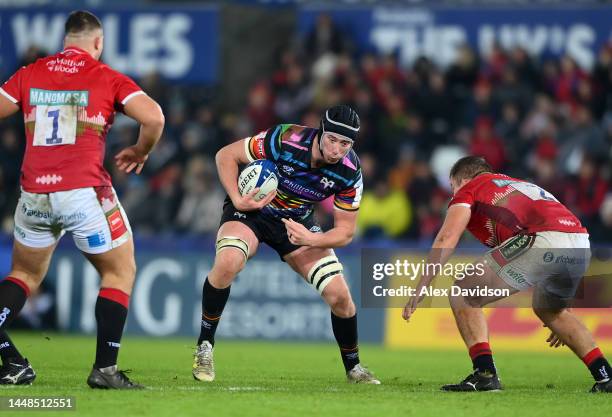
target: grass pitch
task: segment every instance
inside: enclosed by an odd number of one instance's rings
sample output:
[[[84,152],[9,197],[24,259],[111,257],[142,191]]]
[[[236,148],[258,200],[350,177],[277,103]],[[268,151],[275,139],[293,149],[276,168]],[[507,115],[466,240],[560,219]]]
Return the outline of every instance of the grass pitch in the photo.
[[[38,375],[33,385],[24,387],[0,386],[2,396],[76,396],[76,411],[53,412],[46,411],[41,415],[96,416],[112,417],[135,416],[250,416],[331,416],[335,417],[372,416],[380,417],[401,416],[576,416],[612,414],[612,395],[588,395],[592,380],[584,365],[569,353],[563,355],[497,352],[496,361],[506,391],[495,393],[446,393],[438,391],[441,384],[457,382],[468,374],[471,364],[465,351],[390,350],[379,346],[365,345],[361,347],[362,362],[371,368],[382,381],[382,386],[350,385],[346,383],[335,343],[311,344],[217,341],[215,352],[217,380],[211,384],[194,381],[191,375],[193,339],[158,339],[126,337],[122,342],[119,367],[132,369],[131,378],[149,387],[147,391],[131,392],[91,390],[85,382],[94,357],[95,337],[31,333],[13,333],[12,338],[31,361]],[[15,413],[0,411],[0,415],[25,415],[33,412]]]

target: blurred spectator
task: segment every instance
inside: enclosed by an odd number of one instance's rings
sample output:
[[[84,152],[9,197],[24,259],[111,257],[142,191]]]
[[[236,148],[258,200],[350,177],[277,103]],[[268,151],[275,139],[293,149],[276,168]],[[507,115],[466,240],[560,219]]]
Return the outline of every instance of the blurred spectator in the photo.
[[[248,97],[247,115],[251,125],[253,132],[259,132],[270,128],[276,121],[274,110],[274,104],[272,92],[269,86],[265,83],[258,83],[250,91]]]
[[[316,24],[311,32],[307,35],[305,45],[306,52],[310,58],[315,59],[324,54],[328,53],[339,54],[344,50],[345,44],[343,36],[334,23],[329,15],[325,13],[321,13],[317,18]]]
[[[598,227],[599,221],[598,216],[600,208],[603,202],[609,187],[605,180],[601,178],[596,162],[591,157],[584,157],[581,163],[578,175],[571,185],[566,189],[565,202],[568,207],[578,216],[585,227],[590,230]]]
[[[392,189],[387,182],[381,180],[376,183],[373,188],[365,191],[362,200],[357,225],[361,235],[365,238],[398,237],[408,230],[412,219],[412,211],[410,202],[407,196],[402,190],[396,189]]]
[[[467,44],[458,49],[455,61],[446,69],[425,57],[418,58],[410,68],[401,68],[396,54],[354,53],[351,40],[328,14],[320,14],[311,32],[302,41],[303,49],[294,48],[291,40],[281,47],[276,68],[268,74],[258,74],[258,80],[248,91],[246,108],[232,108],[214,86],[170,84],[154,72],[138,80],[145,91],[163,105],[166,117],[165,137],[150,158],[141,176],[125,175],[115,169],[112,159],[117,149],[135,142],[139,127],[119,114],[107,138],[106,164],[136,233],[213,232],[219,220],[210,215],[221,203],[223,192],[215,178],[214,154],[224,145],[267,129],[280,121],[318,127],[322,109],[341,102],[354,106],[361,118],[361,133],[354,147],[362,159],[365,189],[361,216],[366,216],[368,234],[429,240],[435,236],[448,200],[448,172],[451,165],[467,152],[483,155],[494,168],[514,176],[529,177],[575,210],[589,228],[594,239],[611,240],[602,230],[612,230],[612,210],[606,205],[612,198],[606,197],[612,177],[612,44],[602,47],[592,72],[583,70],[568,56],[539,60],[520,47],[506,50],[494,43],[488,52],[480,56]],[[4,120],[0,125],[0,215],[4,231],[12,233],[12,217],[16,204],[24,135],[20,116]],[[407,200],[415,221],[401,220],[399,230],[387,227],[385,219],[375,217],[386,207],[395,207],[389,217],[395,220]],[[319,223],[330,226],[333,213],[327,200],[316,211]],[[44,53],[33,45],[21,59],[26,65]]]
[[[183,197],[180,203],[176,220],[179,231],[190,233],[212,233],[216,231],[219,225],[222,206],[225,195],[216,175],[216,169],[213,160],[205,157],[194,157],[188,163],[182,183],[183,191]]]
[[[492,120],[486,117],[482,117],[477,120],[470,146],[470,154],[484,157],[495,171],[502,171],[505,167],[507,162],[505,149],[503,141],[499,137],[495,135],[492,124]]]

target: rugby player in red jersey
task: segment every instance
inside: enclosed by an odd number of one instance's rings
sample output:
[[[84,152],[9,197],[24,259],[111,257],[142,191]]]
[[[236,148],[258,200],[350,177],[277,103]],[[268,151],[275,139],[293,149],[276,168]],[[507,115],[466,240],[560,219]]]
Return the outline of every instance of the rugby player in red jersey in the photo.
[[[536,185],[501,174],[496,174],[482,157],[468,156],[457,161],[449,173],[453,196],[444,222],[433,243],[428,262],[445,264],[453,252],[461,236],[466,228],[482,243],[492,248],[481,261],[483,274],[471,276],[455,283],[461,289],[485,288],[507,290],[508,295],[530,288],[534,289],[532,304],[534,312],[553,333],[548,339],[552,346],[561,342],[567,345],[588,367],[595,380],[592,392],[612,392],[612,369],[585,326],[568,308],[585,273],[590,261],[590,245],[587,231],[573,213],[549,193]],[[494,363],[488,337],[488,327],[481,307],[504,297],[494,295],[450,296],[450,302],[458,328],[472,359],[474,372],[458,384],[443,385],[442,391],[489,391],[502,389]],[[408,301],[403,312],[404,319],[409,320],[422,299],[419,295],[422,288],[429,286],[434,276],[425,274],[420,279],[415,296]]]
[[[30,292],[38,287],[46,275],[51,258],[58,241],[66,231],[71,233],[76,245],[99,272],[102,285],[94,308],[97,325],[97,342],[95,362],[87,382],[93,388],[129,389],[142,388],[117,369],[117,357],[135,275],[134,247],[129,223],[112,186],[110,176],[103,166],[106,135],[118,110],[140,123],[140,131],[137,143],[122,150],[114,157],[118,168],[127,173],[134,171],[139,175],[149,154],[162,135],[164,116],[158,104],[144,93],[132,80],[99,61],[103,48],[103,27],[96,16],[85,11],[75,11],[69,15],[65,24],[64,50],[18,70],[0,89],[0,119],[22,110],[24,118],[27,144],[21,171],[21,195],[16,209],[11,272],[0,284],[0,353],[3,363],[0,373],[0,384],[29,384],[37,376],[29,363],[19,352],[6,333],[6,328],[22,308]]]

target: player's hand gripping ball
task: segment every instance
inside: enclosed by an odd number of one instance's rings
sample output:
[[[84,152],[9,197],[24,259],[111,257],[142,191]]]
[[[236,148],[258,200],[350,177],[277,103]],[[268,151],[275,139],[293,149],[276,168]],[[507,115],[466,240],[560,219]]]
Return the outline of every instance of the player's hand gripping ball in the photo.
[[[261,159],[262,160],[257,160],[247,165],[240,174],[238,181],[238,188],[241,195],[243,196],[249,193],[256,188],[260,188],[253,198],[257,201],[261,201],[265,196],[277,189],[278,183],[278,171],[276,165],[269,160]]]

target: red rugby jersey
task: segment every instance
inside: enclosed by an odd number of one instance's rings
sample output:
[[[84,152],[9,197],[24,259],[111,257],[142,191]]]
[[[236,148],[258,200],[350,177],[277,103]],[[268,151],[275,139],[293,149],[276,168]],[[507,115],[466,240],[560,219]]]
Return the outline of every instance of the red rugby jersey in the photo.
[[[0,89],[0,93],[14,103],[19,105],[23,113],[27,144],[22,166],[21,185],[27,192],[44,193],[95,186],[111,185],[110,176],[103,167],[106,135],[113,122],[116,111],[123,111],[123,106],[133,97],[144,92],[129,78],[95,59],[87,52],[75,47],[69,47],[58,54],[41,59],[17,71]]]
[[[511,237],[521,233],[532,233],[544,231],[555,231],[573,233],[588,233],[576,216],[551,194],[534,184],[501,174],[486,173],[477,176],[459,190],[449,203],[449,207],[453,205],[463,205],[470,208],[472,213],[467,229],[481,242],[490,247],[494,247]]]

